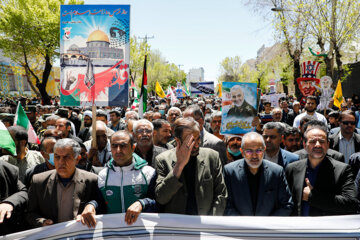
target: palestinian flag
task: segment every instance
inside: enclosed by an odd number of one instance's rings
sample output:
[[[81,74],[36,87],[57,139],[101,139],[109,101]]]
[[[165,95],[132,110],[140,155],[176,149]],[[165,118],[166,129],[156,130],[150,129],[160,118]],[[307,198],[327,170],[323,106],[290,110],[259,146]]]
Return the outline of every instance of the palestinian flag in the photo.
[[[20,103],[19,101],[17,108],[14,121],[14,125],[17,126],[21,126],[25,128],[27,130],[28,134],[28,141],[29,143],[33,143],[40,144],[40,141],[33,128],[27,116]]]
[[[147,57],[145,54],[144,66],[143,71],[143,75],[141,89],[140,98],[139,113],[139,117],[141,118],[143,117],[143,113],[146,112],[147,106],[147,73],[146,69]]]

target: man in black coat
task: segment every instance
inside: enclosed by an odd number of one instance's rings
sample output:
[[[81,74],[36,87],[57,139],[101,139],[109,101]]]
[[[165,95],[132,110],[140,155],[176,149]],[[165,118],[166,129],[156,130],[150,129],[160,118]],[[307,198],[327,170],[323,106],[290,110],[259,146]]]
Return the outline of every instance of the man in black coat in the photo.
[[[316,125],[308,128],[304,135],[305,148],[308,153],[308,158],[289,164],[286,169],[286,174],[289,186],[292,193],[294,204],[294,208],[293,215],[302,216],[323,216],[332,215],[355,214],[359,208],[359,203],[356,197],[356,191],[350,166],[335,160],[326,155],[329,145],[326,127]]]
[[[23,211],[27,204],[28,198],[27,190],[25,186],[18,178],[18,168],[4,161],[0,161],[0,235],[8,234],[23,230],[24,225],[20,223],[21,216],[23,215]]]

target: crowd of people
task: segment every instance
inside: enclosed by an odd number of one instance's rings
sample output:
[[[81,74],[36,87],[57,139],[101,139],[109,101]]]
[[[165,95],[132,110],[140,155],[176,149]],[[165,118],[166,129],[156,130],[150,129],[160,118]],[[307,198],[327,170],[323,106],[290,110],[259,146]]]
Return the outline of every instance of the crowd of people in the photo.
[[[126,224],[133,224],[141,212],[228,216],[321,216],[355,214],[359,212],[360,168],[360,143],[359,126],[360,100],[348,98],[339,110],[334,107],[317,113],[318,98],[311,96],[307,97],[304,107],[293,98],[280,98],[278,107],[261,100],[258,114],[252,122],[254,131],[243,135],[222,135],[220,130],[222,118],[221,98],[211,97],[187,97],[171,106],[170,99],[149,98],[146,111],[141,118],[138,113],[138,105],[134,104],[132,108],[98,107],[94,117],[91,108],[59,107],[57,100],[51,105],[40,105],[37,99],[18,99],[24,107],[29,120],[41,141],[40,145],[29,143],[27,130],[20,126],[13,126],[16,101],[0,98],[0,119],[7,128],[16,146],[16,156],[0,148],[0,235],[72,220],[76,220],[89,227],[96,227],[96,214],[125,213]]]

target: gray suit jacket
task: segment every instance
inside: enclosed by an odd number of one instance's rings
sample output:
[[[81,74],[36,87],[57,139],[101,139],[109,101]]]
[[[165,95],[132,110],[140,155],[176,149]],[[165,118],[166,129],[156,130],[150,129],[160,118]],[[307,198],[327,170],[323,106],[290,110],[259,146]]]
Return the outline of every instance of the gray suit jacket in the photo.
[[[334,134],[329,137],[330,144],[329,147],[334,150],[337,151],[339,151],[339,137],[340,131],[338,131],[338,132]],[[354,133],[354,142],[355,152],[359,152],[360,150],[360,135],[356,133]]]
[[[227,163],[226,148],[226,144],[220,139],[214,135],[210,133],[204,128],[201,137],[200,147],[209,148],[214,150],[218,152],[219,154],[220,159],[223,165],[223,166]]]
[[[258,188],[258,194],[256,208],[254,213],[246,170],[247,167],[244,159],[241,159],[226,165],[224,169],[225,175],[225,180],[228,191],[228,198],[225,215],[250,216],[289,216],[293,209],[293,204],[290,190],[289,189],[283,168],[276,164],[266,160],[263,160],[262,167],[257,174],[260,174],[260,180]]]
[[[28,212],[26,216],[26,219],[29,224],[34,227],[40,227],[46,219],[50,219],[55,223],[57,223],[58,217],[57,194],[57,181],[58,177],[55,169],[34,175],[29,190],[29,197]],[[76,169],[73,179],[75,183],[73,210],[74,220],[78,214],[81,214],[87,204],[91,201],[95,200],[98,204],[100,213],[104,206],[100,191],[98,190],[97,179],[97,175],[80,169]]]
[[[198,215],[223,215],[226,203],[227,192],[222,172],[222,166],[217,152],[213,150],[204,148],[200,148],[199,153],[197,157],[196,170],[195,193],[198,211]],[[173,171],[177,160],[176,155],[176,149],[172,149],[158,155],[156,159],[156,169],[158,176],[156,181],[155,196],[157,201],[164,206],[164,211],[167,213],[174,213],[183,214],[186,212],[187,192],[184,176],[182,173],[179,180],[174,176]]]

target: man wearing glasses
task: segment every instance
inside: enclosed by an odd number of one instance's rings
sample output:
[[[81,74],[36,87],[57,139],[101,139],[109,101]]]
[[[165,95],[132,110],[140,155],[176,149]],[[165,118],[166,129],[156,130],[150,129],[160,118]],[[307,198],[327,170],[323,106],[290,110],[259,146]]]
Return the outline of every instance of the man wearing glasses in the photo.
[[[302,216],[323,216],[334,215],[355,214],[359,208],[359,203],[356,197],[356,191],[352,173],[349,165],[335,160],[327,155],[327,151],[329,147],[329,143],[327,135],[327,126],[312,125],[314,126],[308,126],[304,136],[304,147],[308,154],[307,158],[289,164],[286,169],[286,175],[290,189],[292,193],[294,204],[294,210],[293,215]]]
[[[167,149],[157,146],[154,145],[153,140],[153,130],[154,128],[152,123],[145,119],[142,119],[135,122],[133,128],[134,140],[135,138],[136,144],[135,153],[148,162],[149,166],[155,167],[155,157],[161,153],[167,150]]]
[[[284,171],[282,167],[267,160],[263,160],[265,148],[265,143],[261,135],[255,132],[244,134],[240,150],[245,158],[228,164],[224,167],[225,180],[228,191],[228,198],[225,215],[250,216],[289,216],[293,209],[293,204],[291,194],[286,180]]]
[[[344,154],[345,163],[349,163],[349,159],[352,154],[360,151],[360,135],[355,132],[355,127],[356,121],[355,114],[352,110],[347,110],[340,113],[340,119],[339,117],[340,127],[340,131],[334,134],[329,137],[330,143],[330,148],[334,150],[338,151]]]

